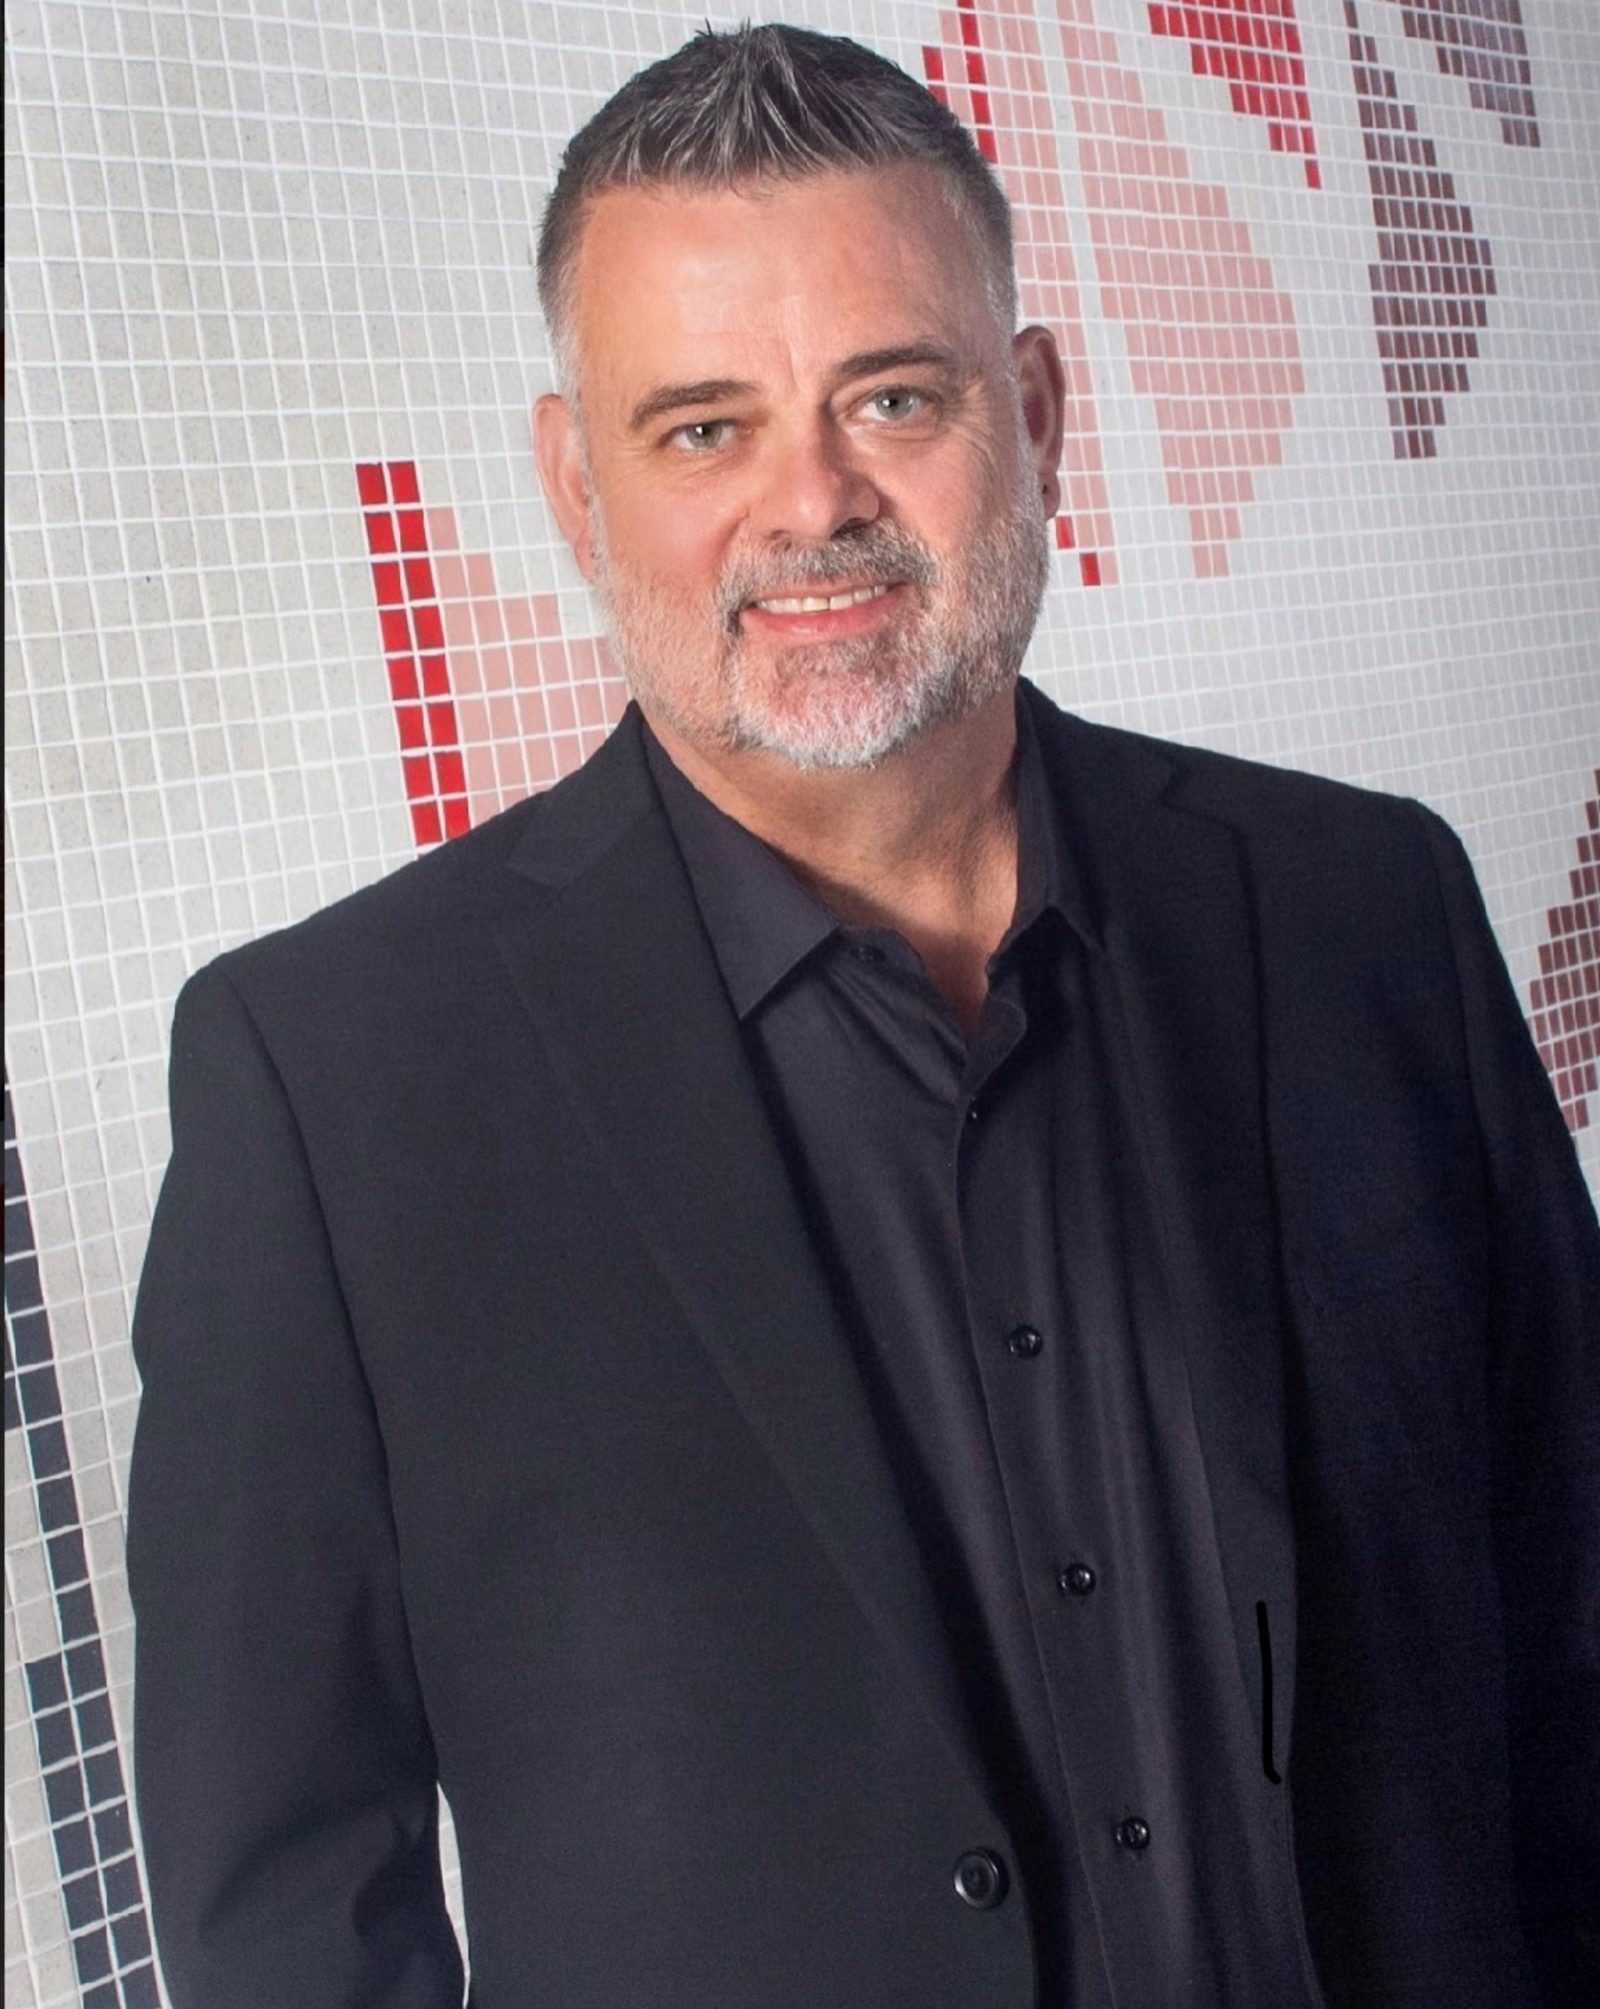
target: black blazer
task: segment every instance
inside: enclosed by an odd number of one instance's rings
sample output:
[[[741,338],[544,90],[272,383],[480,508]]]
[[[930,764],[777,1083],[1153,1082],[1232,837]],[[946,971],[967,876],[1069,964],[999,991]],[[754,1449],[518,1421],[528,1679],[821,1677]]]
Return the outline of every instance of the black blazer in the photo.
[[[1015,1861],[976,1764],[937,1611],[750,1071],[630,714],[581,773],[351,899],[201,971],[181,996],[173,1039],[174,1152],[153,1231],[134,1335],[145,1386],[131,1481],[129,1567],[138,1620],[137,1779],[159,1941],[177,2009],[441,2009],[462,1994],[435,1858],[436,1781],[458,1822],[476,2009],[1026,2009],[1036,2001],[1024,1880],[988,1909],[960,1897],[951,1870],[972,1848]],[[1053,789],[1073,803],[1084,872],[1122,994],[1238,1642],[1325,2001],[1358,2009],[1485,2009],[1582,2000],[1595,1971],[1598,1237],[1586,1190],[1455,839],[1417,805],[1076,722],[1029,689]]]

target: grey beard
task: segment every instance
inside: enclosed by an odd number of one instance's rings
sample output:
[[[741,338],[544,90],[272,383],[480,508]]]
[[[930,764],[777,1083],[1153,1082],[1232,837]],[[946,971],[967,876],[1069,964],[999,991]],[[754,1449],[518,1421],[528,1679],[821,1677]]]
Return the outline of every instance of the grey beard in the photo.
[[[712,740],[720,750],[769,752],[804,770],[871,768],[933,725],[967,715],[1008,686],[1017,673],[1035,624],[1050,569],[1046,522],[1020,501],[982,536],[969,555],[965,593],[957,606],[939,604],[943,568],[922,543],[891,523],[857,525],[823,545],[741,555],[732,562],[719,585],[711,626],[703,641],[712,716],[675,696],[657,666],[684,657],[686,637],[673,610],[658,597],[617,592],[617,574],[598,519],[596,525],[597,581],[618,661],[633,695],[691,742]],[[862,579],[905,582],[932,597],[906,632],[867,635],[839,643],[795,644],[757,675],[739,621],[749,601],[784,588]]]
[[[747,700],[742,677],[743,651],[736,646],[729,663],[729,684],[734,748],[774,753],[802,770],[871,769],[931,727],[969,715],[1011,684],[1035,626],[1048,574],[1049,554],[1044,523],[1016,512],[1003,519],[972,549],[965,606],[941,609],[907,636],[865,636],[839,644],[795,645],[782,658],[785,685],[804,679],[810,684],[803,729]],[[885,574],[937,586],[941,569],[921,545],[895,530],[892,539],[923,558],[928,571],[920,577],[904,565]],[[860,574],[861,552],[847,548],[833,559],[833,577]],[[883,660],[886,648],[898,658],[908,647],[920,652],[915,664]],[[863,707],[860,687],[869,681],[880,702]],[[777,584],[796,577],[792,562]],[[831,546],[814,555],[832,556]]]

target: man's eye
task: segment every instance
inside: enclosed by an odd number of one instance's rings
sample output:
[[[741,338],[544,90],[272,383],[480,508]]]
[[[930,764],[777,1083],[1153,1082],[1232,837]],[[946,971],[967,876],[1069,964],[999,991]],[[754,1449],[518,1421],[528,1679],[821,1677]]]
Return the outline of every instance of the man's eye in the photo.
[[[866,410],[871,417],[888,422],[901,422],[925,414],[932,400],[926,392],[908,387],[895,386],[874,392],[867,401]]]
[[[669,436],[669,441],[691,455],[709,452],[727,444],[734,430],[734,421],[726,419],[709,419],[690,422],[675,428]]]

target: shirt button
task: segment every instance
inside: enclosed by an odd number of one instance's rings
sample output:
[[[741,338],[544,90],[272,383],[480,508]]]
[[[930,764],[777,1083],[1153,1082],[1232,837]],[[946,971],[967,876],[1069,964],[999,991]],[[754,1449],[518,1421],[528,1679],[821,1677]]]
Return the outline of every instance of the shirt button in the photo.
[[[1115,1837],[1119,1846],[1133,1853],[1141,1853],[1150,1845],[1151,1832],[1147,1822],[1136,1816],[1125,1819],[1119,1823],[1115,1831]]]
[[[976,1124],[980,1119],[980,1106],[978,1101],[975,1097],[966,1110],[966,1122]]]
[[[1058,1575],[1058,1586],[1062,1592],[1078,1597],[1086,1597],[1095,1589],[1097,1581],[1096,1573],[1089,1565],[1080,1562],[1070,1565]]]
[[[956,1892],[966,1904],[977,1910],[989,1910],[1000,1904],[1006,1894],[1007,1876],[1005,1866],[999,1857],[987,1849],[976,1849],[963,1853],[954,1866],[953,1879]]]
[[[1020,1359],[1034,1358],[1042,1349],[1044,1339],[1038,1330],[1023,1323],[1012,1329],[1007,1336],[1007,1343],[1010,1353]]]
[[[886,952],[881,946],[868,942],[851,944],[850,952],[856,959],[868,964],[882,964],[886,959]]]

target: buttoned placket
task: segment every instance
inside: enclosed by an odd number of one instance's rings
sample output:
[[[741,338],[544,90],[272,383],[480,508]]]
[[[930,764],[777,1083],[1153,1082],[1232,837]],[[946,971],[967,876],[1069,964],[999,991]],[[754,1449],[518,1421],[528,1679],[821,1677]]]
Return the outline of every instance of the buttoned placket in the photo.
[[[1062,1421],[1072,1397],[1072,1362],[1086,1340],[1073,1330],[1063,1292],[1018,1303],[1005,1280],[1058,1276],[1057,1227],[1046,1168],[1054,1164],[1048,1109],[1028,1106],[1028,1088],[1039,1076],[1044,1055],[1026,1050],[1029,1028],[1020,971],[1012,958],[997,973],[963,1073],[953,1152],[956,1206],[969,1336],[981,1386],[1053,1728],[1060,1771],[1055,1785],[1077,1830],[1090,1881],[1131,1868],[1156,1842],[1135,1777],[1127,1777],[1118,1793],[1085,1778],[1081,1753],[1127,1748],[1126,1690],[1095,1609],[1109,1565],[1108,1543],[1090,1517],[1105,1508],[1062,1472]],[[1091,1712],[1080,1707],[1086,1693],[1096,1698]],[[995,1204],[997,1187],[1012,1203]],[[1063,1707],[1068,1690],[1080,1706]]]
[[[1210,2009],[1241,1999],[1305,2000],[1280,1848],[1281,1801],[1265,1804],[1257,1737],[1242,1686],[1210,1497],[1143,1164],[1137,1089],[1114,963],[1055,809],[1045,809],[1035,744],[1023,733],[1019,798],[1019,912],[970,1048],[912,948],[896,933],[841,925],[774,858],[663,764],[662,782],[748,1050],[863,1372],[941,1606],[997,1812],[1013,1833],[1014,1860],[979,1835],[949,1835],[950,1854],[928,1868],[973,1913],[1002,1906],[1019,1870],[1040,1937],[1043,2009],[1189,2001]]]

